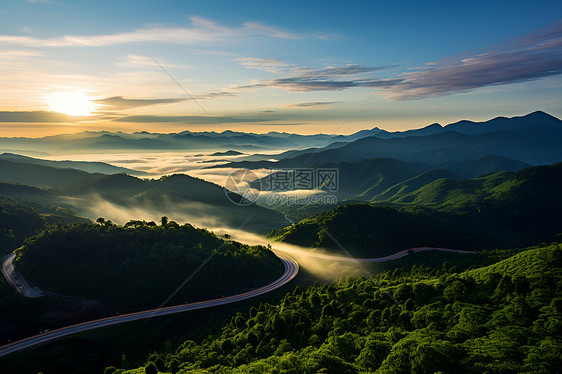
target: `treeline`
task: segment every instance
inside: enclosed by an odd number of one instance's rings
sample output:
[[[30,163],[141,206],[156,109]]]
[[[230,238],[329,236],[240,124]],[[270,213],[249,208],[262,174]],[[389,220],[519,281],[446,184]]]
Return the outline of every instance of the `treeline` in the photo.
[[[180,225],[163,217],[160,226],[153,222],[131,221],[122,227],[100,218],[96,224],[61,225],[45,231],[29,240],[17,253],[16,266],[24,274],[31,284],[55,293],[100,301],[109,305],[128,307],[155,307],[164,301],[193,273],[193,278],[168,302],[181,303],[214,296],[218,297],[253,287],[265,285],[283,274],[283,264],[269,249],[259,246],[250,246],[218,237],[205,229],[199,229],[188,224]],[[210,256],[214,256],[203,268],[198,269]]]
[[[108,367],[104,373],[182,373],[195,372],[218,373],[447,373],[557,373],[562,365],[562,341],[562,250],[559,244],[546,247],[529,249],[490,266],[461,271],[445,266],[439,267],[415,266],[407,270],[397,269],[370,278],[350,279],[337,284],[311,287],[303,291],[298,287],[276,304],[262,304],[244,313],[238,313],[216,334],[197,341],[186,341],[173,353],[151,353],[143,366],[135,369]]]

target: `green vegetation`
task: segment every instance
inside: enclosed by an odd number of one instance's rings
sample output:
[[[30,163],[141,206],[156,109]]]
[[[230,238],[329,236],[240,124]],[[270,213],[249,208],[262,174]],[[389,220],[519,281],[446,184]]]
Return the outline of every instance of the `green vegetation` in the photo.
[[[562,365],[562,340],[562,247],[555,245],[531,248],[488,266],[462,271],[446,266],[439,267],[417,266],[385,272],[368,279],[350,279],[334,285],[313,286],[303,291],[298,287],[277,303],[254,306],[246,313],[238,313],[215,334],[196,341],[186,341],[175,350],[150,354],[142,367],[126,371],[113,367],[106,368],[106,373],[143,373],[153,371],[172,373],[204,372],[211,373],[419,373],[453,372],[474,373],[556,373]]]
[[[527,246],[543,241],[551,241],[562,228],[558,215],[562,208],[562,195],[559,190],[562,183],[562,163],[552,165],[528,168],[517,173],[501,172],[485,177],[462,181],[440,179],[410,192],[405,185],[395,191],[392,198],[383,203],[371,204],[343,204],[328,212],[322,213],[268,234],[275,239],[305,246],[333,248],[339,247],[333,238],[358,255],[376,257],[391,253],[397,250],[426,245],[463,249],[486,249]]]
[[[97,224],[61,226],[43,232],[30,240],[17,251],[16,266],[26,277],[30,283],[48,291],[100,301],[105,304],[126,307],[156,307],[170,296],[190,275],[195,275],[169,302],[176,303],[225,295],[253,287],[264,285],[278,278],[283,272],[283,264],[272,252],[263,247],[245,245],[237,242],[221,239],[205,229],[198,229],[188,224],[181,226],[163,216],[161,227],[152,222],[132,221],[121,227],[99,218]],[[214,259],[198,269],[210,255]]]
[[[83,222],[88,220],[74,216],[73,212],[68,209],[60,207],[46,207],[37,203],[30,201],[0,196],[0,255],[5,255],[22,244],[25,238],[37,234],[42,230],[53,224],[60,223]]]

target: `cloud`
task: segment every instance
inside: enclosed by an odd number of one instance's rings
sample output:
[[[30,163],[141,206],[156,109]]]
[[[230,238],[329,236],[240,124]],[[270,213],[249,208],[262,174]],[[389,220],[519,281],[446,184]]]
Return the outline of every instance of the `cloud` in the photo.
[[[273,58],[262,58],[246,57],[242,57],[235,60],[245,67],[252,69],[258,69],[263,70],[269,72],[276,73],[285,72],[292,69],[297,66],[288,63],[282,60]]]
[[[43,54],[42,53],[34,51],[24,50],[6,50],[1,52],[0,57],[0,62],[1,60],[5,60],[24,59],[25,58],[41,56]]]
[[[71,116],[61,113],[46,111],[0,111],[0,122],[25,122],[48,123],[63,123],[74,122],[85,117],[79,117]]]
[[[293,70],[300,73],[287,77],[275,79],[265,82],[239,86],[232,88],[239,91],[263,87],[274,87],[283,89],[290,92],[332,91],[337,91],[349,88],[358,87],[389,87],[401,81],[400,79],[378,79],[362,77],[362,75],[389,68],[393,66],[373,67],[367,67],[360,65],[350,65],[320,69],[312,69],[294,66]],[[348,79],[342,80],[337,77],[348,77]],[[259,60],[257,66],[259,66]]]
[[[360,87],[390,87],[400,82],[400,79],[368,79],[346,80],[335,80],[312,77],[292,77],[290,78],[286,78],[276,79],[268,83],[269,86],[281,88],[287,91],[292,92],[330,91],[337,91],[349,88]]]
[[[166,123],[171,122],[193,124],[216,124],[217,120],[220,123],[235,123],[258,122],[272,121],[272,118],[263,118],[243,117],[221,116],[216,116],[212,117],[208,116],[167,116],[145,115],[135,115],[133,116],[128,116],[117,119],[114,121],[123,122],[131,122],[154,123]]]
[[[387,69],[394,66],[371,67],[367,67],[360,65],[346,65],[346,66],[323,68],[325,69],[310,70],[302,74],[302,76],[307,77],[329,77],[348,76],[368,73],[376,71],[381,70]]]
[[[306,102],[286,105],[286,107],[306,108],[312,108],[330,106],[330,105],[338,103],[339,102],[332,101],[330,102]]]
[[[94,102],[98,103],[116,110],[124,109],[141,107],[153,105],[165,104],[181,102],[187,100],[183,98],[150,99],[127,99],[120,96],[115,96],[102,99],[94,100]]]
[[[64,47],[87,46],[93,47],[142,42],[158,42],[182,44],[201,44],[215,41],[230,40],[242,40],[250,37],[261,36],[286,39],[297,39],[301,36],[283,30],[253,22],[247,22],[236,28],[222,26],[213,21],[198,17],[191,17],[191,27],[172,27],[154,26],[121,33],[98,35],[69,35],[53,38],[39,38],[17,35],[0,35],[0,42],[31,47]]]
[[[548,28],[484,50],[473,52],[431,63],[414,72],[403,74],[403,80],[388,89],[389,97],[394,100],[408,100],[447,95],[482,87],[528,81],[550,76],[562,74],[562,21]]]

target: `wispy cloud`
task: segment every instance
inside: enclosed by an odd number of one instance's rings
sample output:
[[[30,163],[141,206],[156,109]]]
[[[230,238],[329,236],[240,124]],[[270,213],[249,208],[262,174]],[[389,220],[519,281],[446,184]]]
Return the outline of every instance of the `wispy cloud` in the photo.
[[[389,87],[393,86],[401,81],[400,79],[367,79],[345,80],[334,80],[318,79],[311,77],[293,77],[287,78],[276,79],[268,83],[268,86],[281,88],[290,92],[332,91],[337,91],[349,88],[360,87]]]
[[[240,57],[235,60],[245,67],[252,69],[258,69],[274,73],[286,72],[294,69],[297,65],[290,64],[285,61],[279,59],[273,58],[266,58],[244,57]]]
[[[0,60],[13,59],[17,59],[24,58],[41,56],[43,54],[42,53],[34,51],[26,50],[5,50],[0,53]]]
[[[117,119],[114,121],[123,122],[156,123],[176,123],[199,124],[215,124],[217,121],[225,124],[229,123],[264,122],[276,120],[272,118],[258,117],[244,117],[222,116],[216,116],[212,117],[206,116],[168,116],[146,115],[135,115],[133,116],[128,116]]]
[[[111,97],[95,100],[94,102],[101,104],[111,109],[116,110],[134,108],[154,105],[174,103],[180,102],[186,100],[183,98],[176,98],[154,99],[127,99],[120,96]]]
[[[45,111],[0,111],[0,122],[15,122],[20,123],[24,122],[39,123],[67,123],[74,122],[85,117],[77,117],[55,112]]]
[[[306,102],[286,105],[286,107],[301,108],[311,108],[324,107],[332,105],[337,103],[339,102],[331,101],[325,101],[323,102]]]
[[[403,74],[402,81],[389,88],[388,93],[392,100],[407,100],[446,95],[492,85],[499,85],[527,81],[560,74],[562,73],[562,21],[548,28],[484,50],[473,52],[431,63],[414,72]]]
[[[254,22],[247,22],[236,28],[222,26],[213,21],[198,17],[191,17],[191,27],[174,27],[154,26],[121,33],[98,35],[67,35],[55,38],[39,38],[17,35],[0,35],[0,42],[31,47],[64,47],[87,46],[93,47],[142,42],[158,42],[182,44],[197,44],[215,41],[228,40],[232,41],[241,40],[255,36],[261,36],[288,39],[296,39],[300,36],[284,30]]]
[[[389,87],[401,81],[400,79],[378,79],[365,76],[367,74],[393,67],[394,66],[371,67],[367,67],[360,65],[347,65],[317,69],[313,69],[302,67],[297,67],[291,70],[295,73],[288,77],[275,79],[265,82],[239,86],[234,87],[234,90],[244,90],[263,87],[276,87],[291,92],[330,91],[337,91],[349,88],[358,87]],[[264,65],[262,60],[262,64],[258,61],[257,66]],[[265,60],[266,67],[269,60]],[[348,79],[340,79],[344,77]]]

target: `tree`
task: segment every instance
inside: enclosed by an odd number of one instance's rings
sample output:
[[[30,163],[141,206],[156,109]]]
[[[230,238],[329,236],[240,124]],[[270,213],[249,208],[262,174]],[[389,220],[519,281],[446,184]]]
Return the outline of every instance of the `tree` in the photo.
[[[168,222],[168,217],[166,216],[162,216],[160,222],[161,220],[161,225],[164,226],[166,226]]]

